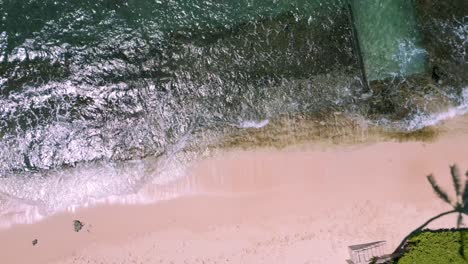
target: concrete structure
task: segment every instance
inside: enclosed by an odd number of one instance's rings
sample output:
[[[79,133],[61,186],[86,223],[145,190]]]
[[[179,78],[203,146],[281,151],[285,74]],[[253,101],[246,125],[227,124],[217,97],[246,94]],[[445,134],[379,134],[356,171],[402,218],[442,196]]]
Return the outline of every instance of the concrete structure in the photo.
[[[427,52],[422,48],[420,35],[417,28],[416,10],[414,1],[408,0],[352,0],[350,1],[354,26],[356,32],[355,36],[359,45],[358,52],[361,56],[367,81],[382,80],[398,77],[402,77],[425,72],[427,61]]]
[[[349,246],[350,260],[348,260],[348,263],[353,264],[367,264],[375,257],[380,257],[386,255],[386,241],[378,241],[376,242]]]

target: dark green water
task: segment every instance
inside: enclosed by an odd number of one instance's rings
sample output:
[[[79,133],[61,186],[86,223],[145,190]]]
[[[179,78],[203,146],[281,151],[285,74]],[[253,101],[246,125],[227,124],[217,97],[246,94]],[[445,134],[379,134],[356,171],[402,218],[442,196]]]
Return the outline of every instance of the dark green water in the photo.
[[[372,16],[369,12],[381,10],[375,5],[369,8],[358,1],[354,3],[354,23],[350,18],[350,2],[343,0],[326,1],[284,0],[190,0],[180,1],[106,0],[98,1],[0,0],[0,181],[0,195],[19,198],[25,201],[62,204],[79,203],[87,195],[97,197],[134,191],[139,184],[148,180],[148,159],[173,154],[198,145],[197,138],[202,131],[211,131],[218,136],[220,132],[264,125],[280,116],[293,115],[305,116],[338,111],[363,117],[371,123],[398,129],[417,129],[449,116],[434,109],[452,107],[456,114],[465,112],[464,90],[467,85],[467,10],[465,1],[454,0],[442,3],[421,0],[404,2],[412,7],[412,21],[406,30],[386,34],[385,20],[392,19],[394,26],[407,17],[398,13]],[[80,197],[57,198],[78,182],[91,184],[98,194],[86,189]],[[52,191],[50,182],[65,178],[67,183],[61,191]],[[395,46],[389,39],[401,38],[399,43],[412,43],[413,31],[417,36],[417,45]],[[407,61],[416,53],[424,54],[421,62]],[[396,73],[390,76],[372,70],[378,67]],[[363,76],[363,64],[368,70]],[[382,53],[382,60],[375,59]],[[371,77],[364,81],[365,74]]]

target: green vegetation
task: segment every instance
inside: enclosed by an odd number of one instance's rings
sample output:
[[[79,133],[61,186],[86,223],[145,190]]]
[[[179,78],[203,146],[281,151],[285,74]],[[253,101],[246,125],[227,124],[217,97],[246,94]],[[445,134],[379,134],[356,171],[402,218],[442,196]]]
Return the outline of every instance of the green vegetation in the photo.
[[[460,173],[458,167],[455,165],[450,166],[450,167],[450,172],[455,190],[456,198],[452,199],[437,183],[434,178],[433,174],[426,176],[433,190],[438,197],[452,207],[452,210],[441,213],[438,215],[433,217],[417,228],[404,238],[398,246],[393,253],[396,257],[397,256],[401,255],[404,250],[405,245],[407,245],[409,238],[417,234],[433,221],[442,217],[449,214],[458,213],[457,226],[459,229],[462,225],[463,219],[463,215],[468,215],[468,172],[464,175],[466,176],[464,180],[461,179]],[[463,247],[459,247],[461,248],[460,253],[463,253]]]
[[[424,231],[417,234],[410,238],[407,243],[407,252],[398,260],[394,263],[403,264],[440,264],[451,263],[455,264],[460,263],[468,263],[468,261],[464,255],[464,251],[467,250],[468,236],[468,230],[464,229],[465,230],[454,230],[432,231]]]

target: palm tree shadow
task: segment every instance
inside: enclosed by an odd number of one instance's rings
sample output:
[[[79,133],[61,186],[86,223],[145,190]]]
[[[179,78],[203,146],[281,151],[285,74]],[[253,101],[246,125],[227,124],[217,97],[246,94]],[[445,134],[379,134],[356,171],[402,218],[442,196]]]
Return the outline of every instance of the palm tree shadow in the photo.
[[[457,224],[457,230],[462,230],[461,227],[463,224],[463,216],[468,214],[468,172],[465,173],[466,178],[462,179],[458,168],[455,164],[450,167],[450,172],[456,196],[454,200],[438,185],[432,174],[426,177],[428,180],[435,194],[443,201],[452,207],[452,210],[447,211],[433,217],[407,235],[400,243],[392,254],[397,257],[403,254],[405,245],[410,237],[421,231],[433,221],[447,215],[455,213],[458,213]],[[465,242],[465,232],[461,231],[460,234],[460,240],[459,255],[466,261],[465,248],[464,250]]]
[[[465,253],[465,232],[461,231],[463,232],[460,232],[460,239],[459,244],[460,242],[459,252],[460,256],[466,261],[467,259]]]

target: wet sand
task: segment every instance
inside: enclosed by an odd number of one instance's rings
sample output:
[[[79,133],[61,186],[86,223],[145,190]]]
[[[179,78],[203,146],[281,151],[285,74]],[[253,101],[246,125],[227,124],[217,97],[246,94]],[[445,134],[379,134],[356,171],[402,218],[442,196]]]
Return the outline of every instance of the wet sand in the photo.
[[[56,215],[31,225],[17,225],[5,230],[0,230],[0,257],[1,263],[170,263],[346,263],[349,245],[386,240],[388,252],[392,250],[406,234],[432,216],[451,208],[436,199],[425,177],[433,172],[442,186],[452,192],[448,164],[458,163],[463,172],[468,168],[468,117],[462,117],[448,122],[442,127],[445,131],[435,142],[385,142],[365,145],[322,147],[311,145],[278,150],[230,151],[196,163],[190,170],[190,175],[182,180],[167,187],[167,191],[192,188],[193,195],[149,205],[104,205]],[[453,227],[456,221],[454,217],[445,217],[430,227]],[[76,234],[73,229],[73,219],[85,222],[84,228]],[[32,245],[33,239],[38,239],[37,245]]]

